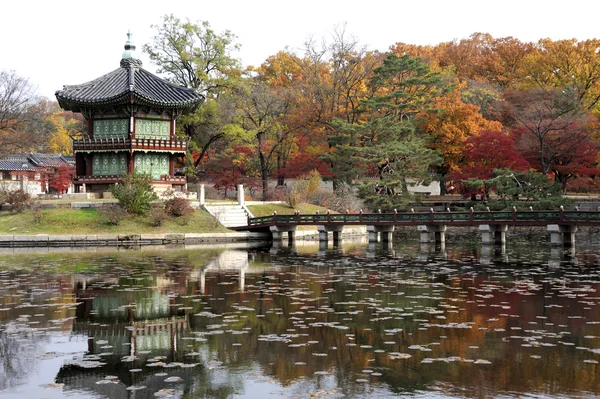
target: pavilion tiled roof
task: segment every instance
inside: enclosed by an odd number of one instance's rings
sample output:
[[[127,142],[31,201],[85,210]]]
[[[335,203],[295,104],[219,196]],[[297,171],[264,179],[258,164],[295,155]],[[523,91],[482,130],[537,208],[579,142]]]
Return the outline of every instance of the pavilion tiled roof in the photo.
[[[204,99],[203,95],[190,88],[179,86],[162,79],[142,68],[141,63],[135,52],[135,46],[128,40],[121,63],[121,67],[94,80],[78,85],[67,85],[62,89],[55,92],[60,106],[64,109],[80,113],[83,109],[124,104],[129,104],[133,98],[134,103],[161,108],[181,109],[185,112],[190,112],[196,109]]]
[[[121,67],[97,79],[78,85],[65,86],[63,90],[56,91],[56,96],[60,105],[64,109],[79,113],[83,107],[124,104],[130,103],[130,95],[133,94],[134,103],[165,108],[184,108],[195,109],[203,100],[203,96],[193,89],[177,86],[156,76],[142,68],[128,67]]]

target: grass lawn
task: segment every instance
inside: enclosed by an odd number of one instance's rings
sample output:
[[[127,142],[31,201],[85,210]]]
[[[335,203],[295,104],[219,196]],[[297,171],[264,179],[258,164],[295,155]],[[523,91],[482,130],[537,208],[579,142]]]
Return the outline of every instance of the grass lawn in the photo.
[[[305,203],[301,204],[295,208],[290,208],[287,204],[283,203],[279,204],[272,204],[268,204],[256,205],[247,205],[247,207],[252,213],[255,217],[266,216],[272,215],[275,210],[279,214],[293,214],[295,210],[299,210],[301,214],[313,214],[319,211],[319,213],[326,213],[327,209],[319,206]]]
[[[113,234],[152,234],[175,233],[199,233],[232,232],[219,224],[210,214],[203,210],[197,210],[185,226],[179,218],[170,217],[159,227],[152,226],[149,222],[147,217],[130,215],[123,219],[118,226],[108,224],[102,216],[94,209],[57,208],[42,210],[43,217],[40,223],[34,223],[33,211],[25,211],[21,213],[0,212],[0,235],[46,234],[53,235]]]

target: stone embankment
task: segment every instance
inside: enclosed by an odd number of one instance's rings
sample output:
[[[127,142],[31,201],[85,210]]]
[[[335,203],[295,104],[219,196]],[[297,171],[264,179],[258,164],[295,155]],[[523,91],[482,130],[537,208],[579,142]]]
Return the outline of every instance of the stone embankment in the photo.
[[[8,235],[0,236],[0,247],[60,247],[83,246],[129,246],[152,245],[181,244],[195,244],[225,242],[248,241],[262,241],[270,239],[270,235],[266,233],[242,232],[236,232],[232,233],[212,233],[200,234],[194,233],[140,234],[126,234],[112,235],[108,234],[96,235],[49,235],[45,234],[31,235]]]
[[[83,247],[100,246],[131,246],[154,245],[182,244],[189,245],[223,243],[239,242],[271,241],[271,233],[249,232],[231,232],[229,233],[177,233],[155,234],[125,234],[69,235],[49,235],[45,234],[29,235],[0,235],[0,247],[72,247],[79,246]],[[298,231],[297,240],[318,240],[318,232],[314,230]],[[342,236],[366,235],[366,228],[355,227],[344,230]]]

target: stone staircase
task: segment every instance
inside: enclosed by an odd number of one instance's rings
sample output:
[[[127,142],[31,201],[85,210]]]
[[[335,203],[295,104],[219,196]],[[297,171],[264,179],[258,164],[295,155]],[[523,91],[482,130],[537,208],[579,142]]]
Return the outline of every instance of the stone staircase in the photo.
[[[242,226],[246,226],[248,222],[248,217],[254,217],[245,206],[233,203],[207,203],[203,207],[224,226],[228,228]]]

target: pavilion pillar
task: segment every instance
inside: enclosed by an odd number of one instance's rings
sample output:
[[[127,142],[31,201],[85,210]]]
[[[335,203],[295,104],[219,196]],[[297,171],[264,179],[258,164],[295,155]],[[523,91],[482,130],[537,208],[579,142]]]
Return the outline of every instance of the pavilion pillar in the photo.
[[[169,177],[173,177],[175,176],[174,167],[174,156],[175,155],[171,154],[169,156]]]
[[[133,173],[134,171],[135,166],[134,159],[134,152],[132,151],[131,150],[129,156],[128,169],[128,173]]]
[[[550,233],[552,246],[575,246],[575,234],[577,231],[577,225],[564,225],[552,224],[547,226],[547,229]]]
[[[418,230],[420,234],[420,243],[445,243],[445,232],[448,226],[444,225],[418,225]]]
[[[508,229],[508,225],[503,224],[491,225],[480,225],[479,228],[482,234],[482,244],[487,245],[504,245],[506,242],[506,232]]]

